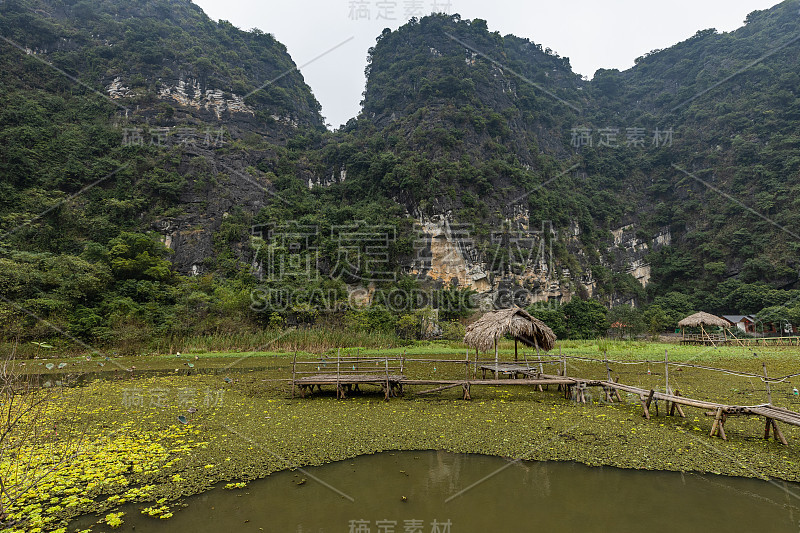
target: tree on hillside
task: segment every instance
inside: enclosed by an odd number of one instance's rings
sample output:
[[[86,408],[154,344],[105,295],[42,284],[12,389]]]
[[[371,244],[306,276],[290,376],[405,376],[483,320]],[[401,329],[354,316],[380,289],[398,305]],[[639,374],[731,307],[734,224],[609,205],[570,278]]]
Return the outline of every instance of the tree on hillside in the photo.
[[[567,337],[567,321],[562,306],[558,304],[552,305],[550,303],[542,302],[531,306],[526,310],[533,316],[541,320],[552,329],[558,339],[563,339]]]
[[[587,339],[599,337],[605,335],[608,328],[607,314],[607,310],[601,303],[596,300],[591,299],[583,300],[576,298],[563,306],[563,311],[566,317],[567,323],[567,334],[569,338],[576,339]]]
[[[663,332],[668,328],[672,326],[672,321],[670,317],[660,305],[653,304],[647,307],[643,312],[643,316],[642,317],[644,325],[650,335],[656,338],[659,334]]]
[[[783,334],[792,324],[792,314],[786,306],[781,305],[768,307],[763,309],[756,314],[756,331],[769,331],[774,327],[779,333]]]
[[[652,303],[660,308],[665,312],[669,319],[668,327],[672,328],[677,327],[677,323],[682,319],[696,312],[696,301],[690,296],[675,292],[670,292],[665,295],[656,297]]]
[[[145,234],[137,233],[123,232],[118,236],[110,241],[107,259],[114,275],[118,279],[129,279],[163,281],[169,281],[174,277],[171,268],[171,263],[167,260],[170,250],[162,243]]]
[[[631,340],[637,335],[645,331],[646,327],[641,310],[627,305],[622,305],[611,308],[608,312],[607,317],[611,329],[619,334],[621,338],[627,337]]]

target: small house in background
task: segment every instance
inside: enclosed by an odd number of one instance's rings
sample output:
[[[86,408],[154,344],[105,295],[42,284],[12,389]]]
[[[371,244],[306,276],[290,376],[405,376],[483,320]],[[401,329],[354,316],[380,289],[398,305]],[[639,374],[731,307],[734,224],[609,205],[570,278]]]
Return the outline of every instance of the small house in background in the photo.
[[[756,326],[755,317],[751,315],[723,315],[722,318],[729,322],[732,326],[736,326],[741,331],[748,334],[756,334]]]

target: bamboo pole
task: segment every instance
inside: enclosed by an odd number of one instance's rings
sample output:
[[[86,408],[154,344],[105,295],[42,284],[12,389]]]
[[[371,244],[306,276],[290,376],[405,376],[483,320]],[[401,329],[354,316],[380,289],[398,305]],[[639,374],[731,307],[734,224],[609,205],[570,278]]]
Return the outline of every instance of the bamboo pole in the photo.
[[[495,380],[499,379],[499,358],[498,351],[497,340],[495,337],[494,341],[495,357]]]
[[[388,401],[390,396],[390,392],[389,369],[389,361],[388,356],[387,354],[385,361],[386,383],[385,400]]]
[[[680,404],[674,401],[672,403],[672,415],[676,409],[677,411],[682,418],[686,418],[685,414],[684,413]],[[674,395],[680,397],[681,395],[679,390],[674,391]]]
[[[774,434],[783,445],[788,445],[788,443],[784,436],[779,428],[775,419],[771,419],[771,422]]]
[[[762,362],[762,365],[765,379],[764,381],[766,385],[766,389],[768,397],[768,401],[769,405],[772,405],[772,400],[770,384],[768,380],[768,375],[766,367],[766,362]]]
[[[448,384],[443,386],[432,389],[417,392],[416,394],[421,395],[439,392],[449,389],[461,386],[464,384],[459,382],[459,383]]]
[[[541,377],[544,373],[543,363],[539,352],[538,341],[535,341],[537,350],[537,357],[539,361],[539,377]],[[544,387],[545,389],[549,389],[549,385],[545,385]],[[540,385],[540,389],[541,391],[541,387]]]
[[[651,389],[647,398],[646,403],[646,414],[647,414],[646,418],[650,420],[650,417],[649,408],[653,399],[655,392],[655,391]],[[657,407],[657,401],[656,403],[656,409]]]
[[[543,375],[543,367],[541,361],[540,349],[538,345],[538,342],[534,336],[534,343],[536,350],[537,358],[539,361],[540,373],[539,371],[539,376],[540,378],[542,373]],[[539,391],[543,391],[544,390],[542,386],[543,385],[538,385],[538,389]]]
[[[340,389],[340,364],[341,360],[340,355],[340,347],[337,350],[337,362],[336,385],[336,391],[337,399],[341,398],[343,395]]]
[[[296,364],[297,352],[295,351],[292,364],[292,388],[291,395],[292,399],[294,399],[295,391],[295,384],[296,368]]]
[[[711,431],[710,436],[714,436],[717,435],[724,440],[728,440],[724,430],[724,424],[726,417],[721,406],[715,411],[715,419]]]
[[[728,440],[724,430],[724,424],[727,418],[727,414],[723,413],[722,412],[718,428],[718,433],[720,437],[724,440]]]
[[[650,416],[648,404],[644,396],[640,396],[640,402],[643,408],[643,417],[644,417],[649,420]]]

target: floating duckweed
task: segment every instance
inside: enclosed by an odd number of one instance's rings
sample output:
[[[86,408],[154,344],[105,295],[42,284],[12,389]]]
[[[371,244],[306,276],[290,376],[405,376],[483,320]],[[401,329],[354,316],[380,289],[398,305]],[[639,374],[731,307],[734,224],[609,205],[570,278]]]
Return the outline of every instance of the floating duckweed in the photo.
[[[115,529],[119,527],[123,524],[123,520],[120,518],[126,513],[122,512],[118,512],[114,513],[110,513],[105,516],[102,521],[106,523],[106,524],[113,529]]]
[[[696,439],[706,439],[712,422],[695,411],[688,419],[660,416],[649,421],[642,419],[637,397],[626,403],[577,405],[552,391],[474,389],[475,402],[462,402],[457,393],[422,399],[412,394],[385,403],[368,394],[335,401],[329,393],[290,401],[284,389],[264,383],[264,379],[286,377],[284,373],[265,371],[238,375],[236,381],[215,376],[168,376],[149,378],[144,375],[122,382],[95,382],[79,390],[64,390],[59,412],[76,414],[67,424],[87,424],[75,457],[63,463],[9,509],[11,519],[27,519],[26,531],[56,532],[77,516],[95,513],[112,517],[123,503],[145,503],[144,516],[167,519],[173,515],[169,506],[186,495],[207,491],[221,482],[226,490],[244,488],[248,482],[293,465],[318,465],[385,450],[439,449],[459,453],[479,453],[536,460],[562,460],[621,467],[691,471],[717,471],[732,475],[752,475],[720,454],[704,453]],[[800,465],[781,456],[780,444],[749,438],[763,430],[756,419],[733,418],[726,425],[729,441],[711,440],[715,447],[776,478],[800,480]],[[724,401],[731,387],[724,377],[717,382],[686,369],[680,376],[681,393],[706,393],[710,399]],[[192,404],[180,403],[177,392],[184,388],[198,391],[226,389],[222,403],[206,405],[200,393],[193,404],[199,408],[186,426],[175,419]],[[0,476],[17,476],[18,464],[46,465],[53,460],[46,446],[22,449],[14,465],[7,459],[0,463]],[[125,406],[122,399],[130,388],[145,391],[144,405]],[[148,390],[171,390],[163,407],[149,406]],[[621,380],[635,385],[655,386],[655,377],[631,375]],[[784,368],[770,362],[770,374],[792,373],[795,362],[787,361]],[[799,404],[786,385],[784,407],[798,410]],[[800,429],[781,427],[790,442],[800,437]],[[438,375],[449,378],[449,367],[441,363]],[[715,366],[736,367],[736,359]],[[765,400],[753,392],[750,404]],[[286,461],[271,457],[261,451],[270,450]],[[60,438],[70,438],[59,426]]]

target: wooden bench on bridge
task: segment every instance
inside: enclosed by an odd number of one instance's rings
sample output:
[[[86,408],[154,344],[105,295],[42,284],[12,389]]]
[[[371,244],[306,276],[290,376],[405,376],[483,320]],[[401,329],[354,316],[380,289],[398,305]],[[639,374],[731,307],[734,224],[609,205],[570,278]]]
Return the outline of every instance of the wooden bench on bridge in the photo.
[[[336,360],[304,361],[297,361],[296,354],[292,363],[292,398],[298,387],[301,397],[305,397],[306,392],[312,393],[315,387],[321,391],[323,386],[335,386],[336,398],[346,398],[348,393],[359,391],[361,385],[373,385],[381,388],[387,400],[392,397],[403,393],[404,367],[404,358],[347,356],[343,357],[337,356]],[[301,370],[307,367],[311,365],[311,370]]]
[[[556,364],[560,366],[562,364],[561,360],[553,359],[539,359],[524,363],[518,362],[495,362],[477,363],[481,371],[483,379],[486,379],[487,372],[493,373],[496,380],[500,374],[506,375],[514,379],[518,377],[530,377],[544,374],[543,364]]]

